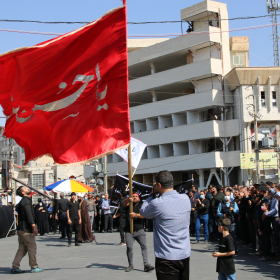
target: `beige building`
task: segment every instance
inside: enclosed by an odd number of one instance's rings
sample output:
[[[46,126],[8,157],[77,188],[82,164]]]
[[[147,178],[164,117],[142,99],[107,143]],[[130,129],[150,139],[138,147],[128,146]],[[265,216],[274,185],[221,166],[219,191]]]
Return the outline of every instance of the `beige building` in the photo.
[[[268,136],[272,137],[275,146],[280,147],[280,132],[279,128],[280,122],[280,67],[241,67],[239,68],[235,68],[228,73],[225,78],[234,97],[234,113],[239,122],[240,144],[240,153],[254,153],[255,144],[254,127],[254,116],[257,116],[258,126],[258,142],[262,153],[271,152],[275,152],[275,149],[263,149],[262,140],[265,136],[264,132],[269,132]],[[260,163],[260,181],[268,181],[279,182],[278,172],[277,168],[263,168]],[[254,183],[256,180],[256,169],[251,169],[249,170],[240,170],[240,175],[242,182],[247,182],[250,177]]]
[[[172,39],[160,41],[152,40],[134,40],[132,51],[128,53],[130,115],[132,136],[146,143],[147,147],[136,173],[135,180],[148,184],[152,184],[156,173],[163,169],[170,170],[173,174],[176,183],[189,179],[193,176],[196,184],[203,188],[212,184],[233,184],[242,182],[239,173],[239,156],[240,152],[239,141],[240,130],[239,121],[234,114],[234,97],[223,77],[235,66],[249,66],[249,37],[234,37],[229,39],[228,13],[226,4],[207,0],[181,10],[181,20],[187,21],[190,25],[189,32],[185,34]],[[117,155],[108,156],[108,166],[109,176],[112,182],[117,171],[121,174],[127,175],[127,164]],[[130,39],[128,50],[132,43]]]

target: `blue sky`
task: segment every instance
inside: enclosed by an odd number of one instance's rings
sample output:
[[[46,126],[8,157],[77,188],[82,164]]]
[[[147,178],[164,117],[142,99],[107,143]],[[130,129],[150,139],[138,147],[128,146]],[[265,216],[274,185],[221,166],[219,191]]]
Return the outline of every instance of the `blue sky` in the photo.
[[[100,17],[107,11],[122,4],[120,0],[35,0],[0,0],[0,19],[18,19],[48,21],[92,21]],[[129,22],[176,20],[180,20],[180,10],[187,7],[200,2],[199,0],[127,0],[128,13],[127,16]],[[249,61],[250,59],[250,66],[273,66],[273,55],[271,35],[272,31],[271,27],[235,32],[231,32],[229,36],[249,36],[250,46]],[[224,0],[219,2],[227,3],[228,7],[229,18],[252,16],[267,15],[266,0]],[[52,36],[12,33],[0,31],[0,53],[24,46],[31,46],[38,43],[56,37]],[[16,23],[0,22],[0,29],[7,29],[61,33],[65,33],[75,29],[81,26],[80,24],[48,24],[26,23]],[[133,34],[155,34],[178,33],[182,32],[180,23],[171,23],[167,24],[128,25],[128,35]],[[229,29],[270,24],[270,17],[265,18],[229,21]],[[0,119],[0,125],[5,125],[5,119]],[[184,31],[188,26],[184,23]]]

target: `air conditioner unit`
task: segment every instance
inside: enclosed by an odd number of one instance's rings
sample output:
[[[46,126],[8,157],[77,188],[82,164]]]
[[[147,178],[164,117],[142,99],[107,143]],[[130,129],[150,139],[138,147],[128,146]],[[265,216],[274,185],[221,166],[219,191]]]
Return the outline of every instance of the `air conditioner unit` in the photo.
[[[267,147],[273,146],[274,145],[274,141],[273,141],[272,137],[264,137],[262,140],[262,146]]]

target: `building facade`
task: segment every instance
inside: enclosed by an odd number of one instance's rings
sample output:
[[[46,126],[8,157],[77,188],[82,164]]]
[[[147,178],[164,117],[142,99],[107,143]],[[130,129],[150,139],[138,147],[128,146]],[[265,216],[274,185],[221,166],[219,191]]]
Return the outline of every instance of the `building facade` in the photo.
[[[239,137],[240,133],[239,121],[234,113],[234,97],[226,83],[224,77],[235,64],[243,63],[245,58],[245,66],[248,66],[248,38],[240,40],[236,39],[229,40],[228,25],[228,16],[226,4],[207,0],[182,10],[180,19],[189,22],[190,27],[187,33],[181,36],[135,50],[128,53],[130,115],[132,136],[147,144],[147,148],[143,156],[134,178],[137,181],[148,184],[152,184],[156,173],[161,170],[168,170],[172,172],[176,183],[189,179],[193,176],[196,184],[203,188],[213,184],[221,184],[225,185],[242,183],[239,174],[239,156],[240,152]],[[127,164],[116,154],[108,156],[108,170],[112,182],[117,171],[121,174],[127,175]],[[243,47],[237,49],[237,42]]]
[[[278,152],[274,147],[280,147],[280,133],[279,129],[280,121],[280,67],[249,67],[241,68],[235,68],[228,73],[225,78],[234,97],[234,112],[235,116],[239,121],[240,147],[240,153],[255,153],[255,142],[254,119],[257,118],[258,136],[258,144],[261,153],[272,153]],[[278,166],[273,168],[269,167],[264,167],[260,161],[260,171],[259,175],[260,181],[266,181],[279,182],[279,159]],[[250,181],[256,182],[257,177],[256,168],[245,170],[243,169],[239,171],[242,183]],[[271,149],[265,149],[261,140],[266,136],[271,137],[273,141]],[[267,154],[267,160],[270,156]]]

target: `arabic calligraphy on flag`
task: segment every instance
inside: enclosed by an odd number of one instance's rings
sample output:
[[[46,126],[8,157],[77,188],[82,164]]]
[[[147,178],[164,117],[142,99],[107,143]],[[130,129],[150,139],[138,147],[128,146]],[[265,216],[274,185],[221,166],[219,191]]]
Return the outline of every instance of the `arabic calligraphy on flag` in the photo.
[[[19,49],[0,55],[0,103],[7,118],[4,135],[9,138],[13,138],[25,151],[26,163],[44,155],[52,156],[55,162],[62,164],[87,162],[126,147],[130,142],[130,133],[128,91],[126,8],[124,5],[109,12],[99,19],[78,29],[53,39],[31,47]]]
[[[121,175],[117,174],[112,194],[110,206],[114,207],[118,207],[120,203],[121,197],[121,193],[126,190],[129,191],[129,188],[127,189],[127,186],[129,182],[129,179]],[[135,193],[135,192],[139,194],[140,200],[142,201],[148,198],[150,195],[152,191],[152,186],[150,186],[134,181],[132,181],[133,192]]]

